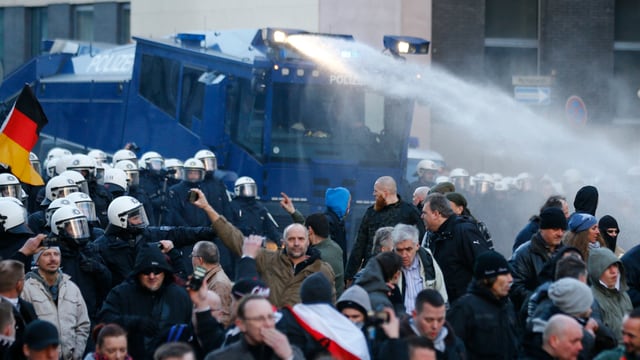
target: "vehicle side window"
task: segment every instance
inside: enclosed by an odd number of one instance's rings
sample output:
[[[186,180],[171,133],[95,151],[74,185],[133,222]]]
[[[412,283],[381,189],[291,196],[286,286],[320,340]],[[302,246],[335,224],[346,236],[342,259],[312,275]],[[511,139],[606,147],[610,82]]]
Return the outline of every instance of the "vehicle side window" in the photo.
[[[180,72],[180,64],[176,61],[156,56],[146,55],[142,55],[140,82],[140,95],[142,96],[174,118],[176,115],[178,92],[178,87]]]

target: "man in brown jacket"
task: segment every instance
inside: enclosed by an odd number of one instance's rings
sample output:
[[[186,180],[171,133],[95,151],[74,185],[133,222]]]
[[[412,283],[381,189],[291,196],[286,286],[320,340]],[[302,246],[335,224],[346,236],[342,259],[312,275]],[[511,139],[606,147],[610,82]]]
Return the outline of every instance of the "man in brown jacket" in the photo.
[[[199,241],[194,246],[191,255],[190,255],[194,269],[198,266],[202,267],[206,270],[205,278],[208,288],[219,296],[221,301],[221,321],[226,328],[230,323],[231,292],[232,284],[230,280],[220,264],[218,247],[213,242],[207,241]]]
[[[304,279],[315,272],[322,272],[330,281],[334,290],[333,297],[335,301],[335,274],[329,265],[321,259],[318,251],[310,247],[307,229],[302,224],[290,224],[283,232],[283,241],[285,248],[277,251],[270,251],[256,246],[255,242],[246,242],[241,231],[235,227],[213,209],[199,189],[191,189],[198,193],[198,198],[193,204],[204,210],[212,222],[212,226],[224,244],[233,252],[240,256],[247,256],[255,258],[258,272],[264,281],[269,285],[270,291],[269,301],[279,308],[288,305],[294,305],[301,302],[299,290]]]

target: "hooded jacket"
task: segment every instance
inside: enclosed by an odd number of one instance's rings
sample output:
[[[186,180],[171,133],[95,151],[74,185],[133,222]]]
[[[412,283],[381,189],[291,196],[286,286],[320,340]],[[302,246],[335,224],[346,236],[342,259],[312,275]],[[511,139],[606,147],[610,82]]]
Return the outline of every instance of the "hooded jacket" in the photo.
[[[588,264],[588,269],[590,282],[594,297],[599,305],[603,323],[612,330],[619,342],[622,340],[622,322],[624,315],[629,313],[633,308],[630,297],[627,293],[628,287],[626,281],[624,267],[622,263],[615,255],[612,251],[606,248],[591,249]],[[601,275],[613,264],[618,264],[619,274],[619,287],[610,289],[600,282]]]
[[[575,197],[573,204],[574,205],[575,213],[587,213],[595,216],[596,211],[598,203],[599,196],[597,188],[593,186],[587,185],[578,190]]]
[[[127,280],[110,291],[105,301],[99,316],[100,321],[106,323],[114,322],[124,327],[129,333],[135,336],[128,336],[128,350],[133,359],[152,359],[154,350],[166,340],[166,334],[173,325],[190,323],[192,314],[192,303],[185,289],[174,283],[172,269],[159,249],[147,246],[142,248],[136,259],[135,265],[132,272]],[[140,283],[138,276],[142,271],[149,268],[155,268],[164,271],[164,280],[160,288],[155,291],[151,291]]]
[[[397,314],[402,314],[395,308],[403,304],[392,304],[388,294],[391,290],[384,279],[383,270],[375,257],[368,262],[363,270],[359,274],[355,281],[355,285],[361,286],[369,295],[372,309],[379,311],[383,308],[388,307],[395,309]]]
[[[294,267],[285,250],[271,251],[263,249],[259,252],[256,258],[257,271],[265,282],[269,285],[270,290],[269,301],[278,308],[287,305],[295,305],[301,301],[299,291],[301,284],[305,278],[316,272],[322,272],[329,280],[334,290],[333,298],[335,299],[335,275],[330,265],[322,260],[318,251],[309,246],[307,252],[308,258]],[[242,256],[242,246],[244,237],[241,231],[226,220],[223,215],[211,225],[221,240],[230,250],[238,256]]]

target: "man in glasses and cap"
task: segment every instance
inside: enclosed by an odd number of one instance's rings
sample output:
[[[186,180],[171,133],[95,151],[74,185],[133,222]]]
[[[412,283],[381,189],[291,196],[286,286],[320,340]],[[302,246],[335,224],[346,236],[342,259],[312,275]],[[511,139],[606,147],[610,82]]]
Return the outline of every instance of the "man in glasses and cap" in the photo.
[[[116,323],[124,327],[128,333],[128,348],[132,359],[152,359],[153,352],[167,338],[167,334],[173,325],[190,323],[192,314],[192,303],[186,290],[174,282],[174,276],[172,268],[159,248],[151,244],[142,248],[136,258],[134,268],[128,279],[110,291],[98,316],[101,322],[108,323]]]

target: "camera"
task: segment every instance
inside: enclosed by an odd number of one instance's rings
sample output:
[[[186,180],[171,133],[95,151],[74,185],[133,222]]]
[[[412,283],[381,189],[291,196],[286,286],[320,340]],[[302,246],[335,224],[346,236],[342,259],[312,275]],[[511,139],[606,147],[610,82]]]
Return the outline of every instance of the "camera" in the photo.
[[[162,249],[163,251],[164,247],[161,242],[151,242],[147,244],[150,245],[148,246],[154,247],[154,246],[160,249],[161,251]]]
[[[190,279],[187,283],[187,288],[192,290],[197,291],[201,288],[206,273],[206,269],[200,266],[196,266],[193,273],[190,278]]]
[[[378,326],[384,323],[388,323],[390,319],[389,315],[387,312],[383,311],[370,311],[367,315],[367,325],[370,326]]]
[[[196,201],[197,201],[199,196],[198,193],[192,190],[190,190],[188,191],[187,200],[192,203]]]
[[[55,234],[51,233],[42,241],[41,246],[48,247],[55,247],[60,246],[60,242],[58,238]]]

